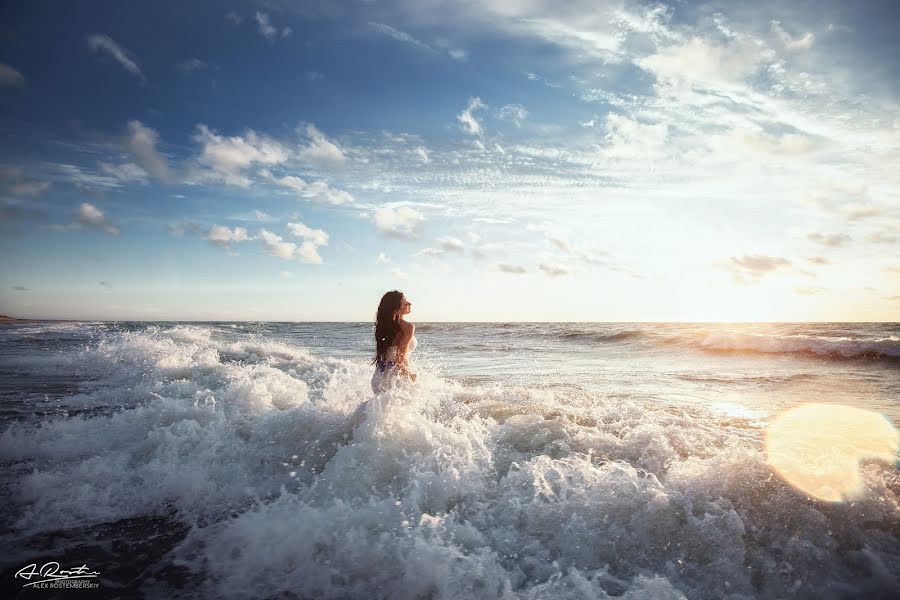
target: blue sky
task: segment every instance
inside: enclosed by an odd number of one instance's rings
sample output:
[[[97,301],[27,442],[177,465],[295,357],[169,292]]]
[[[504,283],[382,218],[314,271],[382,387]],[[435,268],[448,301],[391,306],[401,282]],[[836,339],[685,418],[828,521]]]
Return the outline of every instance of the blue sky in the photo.
[[[370,320],[381,293],[398,287],[408,294],[417,320],[900,320],[900,43],[895,33],[900,10],[891,2],[672,3],[515,0],[472,2],[410,2],[6,2],[0,12],[0,228],[3,268],[0,313],[26,317],[109,319]]]

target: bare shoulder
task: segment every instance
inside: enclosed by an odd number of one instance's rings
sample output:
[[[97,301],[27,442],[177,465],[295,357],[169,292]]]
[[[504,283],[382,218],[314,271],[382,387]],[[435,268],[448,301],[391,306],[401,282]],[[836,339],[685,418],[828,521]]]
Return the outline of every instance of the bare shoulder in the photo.
[[[415,329],[415,324],[411,323],[404,320],[400,320],[399,323],[401,330],[405,335],[409,335],[413,333]]]

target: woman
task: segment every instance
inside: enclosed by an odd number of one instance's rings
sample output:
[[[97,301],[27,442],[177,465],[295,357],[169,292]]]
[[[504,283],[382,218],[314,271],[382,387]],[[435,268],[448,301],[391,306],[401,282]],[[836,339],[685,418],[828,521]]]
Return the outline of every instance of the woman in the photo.
[[[415,326],[402,318],[411,312],[411,304],[400,291],[392,290],[382,296],[376,315],[375,328],[376,354],[371,363],[376,366],[371,381],[372,392],[378,394],[392,388],[397,381],[403,379],[415,381],[417,375],[409,370],[408,357],[418,344],[414,334]],[[354,428],[366,418],[366,411],[369,401],[362,403],[351,418],[351,424]]]

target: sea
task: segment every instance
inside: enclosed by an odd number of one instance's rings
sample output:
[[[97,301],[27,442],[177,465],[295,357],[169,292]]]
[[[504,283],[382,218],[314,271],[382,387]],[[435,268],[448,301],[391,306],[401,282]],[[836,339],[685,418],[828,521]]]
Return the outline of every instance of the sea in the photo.
[[[862,493],[825,501],[784,478],[770,463],[768,431],[780,416],[807,405],[853,407],[877,416],[895,430],[900,424],[900,323],[416,323],[417,348],[410,361],[417,378],[376,396],[372,387],[373,323],[177,322],[65,322],[0,325],[0,459],[5,500],[1,505],[0,567],[5,598],[58,597],[73,590],[27,588],[26,566],[45,573],[81,568],[96,589],[77,592],[83,597],[153,598],[406,599],[835,599],[900,597],[900,471],[897,456],[849,461]],[[367,419],[354,430],[348,419],[367,400]]]

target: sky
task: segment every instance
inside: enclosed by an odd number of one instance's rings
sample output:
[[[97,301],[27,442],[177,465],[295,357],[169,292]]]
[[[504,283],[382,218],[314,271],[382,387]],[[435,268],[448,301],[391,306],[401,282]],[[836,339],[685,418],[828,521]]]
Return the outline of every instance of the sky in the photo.
[[[401,289],[413,304],[413,321],[900,321],[900,6],[892,2],[687,2],[506,0],[73,2],[3,2],[0,19],[0,313],[17,317],[127,320],[370,321],[385,290]]]

